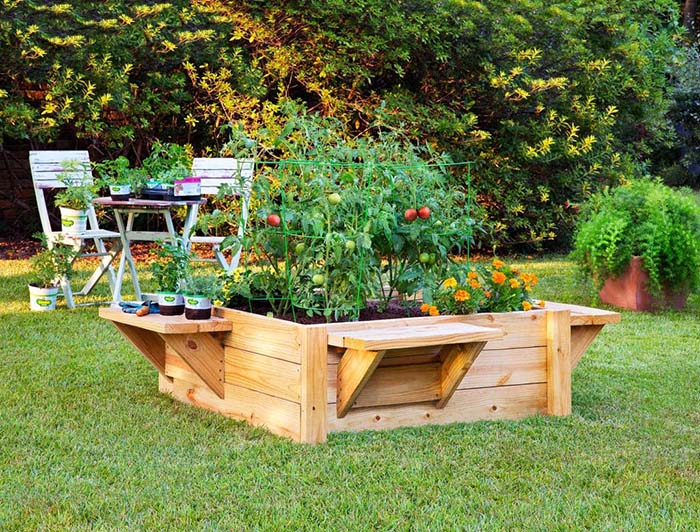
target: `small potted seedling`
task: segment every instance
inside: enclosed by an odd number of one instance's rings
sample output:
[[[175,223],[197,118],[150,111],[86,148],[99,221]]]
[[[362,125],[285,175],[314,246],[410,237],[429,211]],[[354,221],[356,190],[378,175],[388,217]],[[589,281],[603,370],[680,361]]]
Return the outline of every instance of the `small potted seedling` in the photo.
[[[130,162],[126,157],[120,156],[113,160],[107,160],[94,165],[94,168],[100,178],[102,185],[109,187],[111,199],[115,201],[128,201],[133,192],[138,192],[142,186],[142,181],[145,181],[145,173],[142,169],[130,168]]]
[[[98,186],[93,181],[90,173],[75,165],[67,165],[64,173],[56,176],[67,186],[55,195],[55,205],[60,208],[62,232],[73,235],[83,233],[87,227],[87,211],[96,195]]]
[[[189,270],[190,254],[179,239],[176,243],[162,242],[156,253],[157,257],[155,261],[151,263],[150,269],[158,287],[157,291],[160,314],[165,316],[182,315],[185,309],[185,303],[182,293],[182,286]]]
[[[212,301],[219,297],[221,290],[221,284],[219,279],[214,275],[195,275],[189,274],[186,279],[183,287],[185,303],[185,318],[192,320],[198,320],[207,319],[211,318]]]
[[[48,246],[45,235],[34,235],[41,239],[43,249],[30,260],[33,272],[33,280],[29,283],[30,307],[32,311],[46,311],[55,309],[59,286],[61,279],[69,279],[72,273],[72,264],[79,252],[73,246],[60,242],[56,242]]]
[[[184,146],[172,143],[163,143],[156,141],[153,145],[149,156],[143,160],[143,167],[149,178],[143,194],[152,199],[175,199],[175,190],[177,190],[178,199],[199,199],[200,195],[198,187],[195,191],[194,189],[199,186],[199,180],[189,181],[191,173],[191,158]]]

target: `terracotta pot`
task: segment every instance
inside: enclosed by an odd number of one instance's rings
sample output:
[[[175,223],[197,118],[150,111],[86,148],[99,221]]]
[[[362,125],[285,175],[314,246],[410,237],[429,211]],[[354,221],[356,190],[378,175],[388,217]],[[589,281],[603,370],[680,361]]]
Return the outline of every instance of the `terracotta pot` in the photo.
[[[680,290],[674,291],[664,287],[663,293],[657,296],[650,294],[647,288],[649,278],[647,272],[643,267],[641,257],[634,256],[626,270],[619,277],[608,278],[599,293],[600,300],[605,303],[632,310],[643,311],[652,311],[670,307],[676,310],[680,310],[685,306],[688,295],[688,290]]]

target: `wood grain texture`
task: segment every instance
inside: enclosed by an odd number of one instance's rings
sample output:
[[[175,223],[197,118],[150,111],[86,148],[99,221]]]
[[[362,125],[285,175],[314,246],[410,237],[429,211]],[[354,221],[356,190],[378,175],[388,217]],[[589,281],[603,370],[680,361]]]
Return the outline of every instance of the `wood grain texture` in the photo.
[[[571,348],[570,335],[571,331],[569,310],[552,310],[547,312],[547,411],[548,415],[564,416],[571,414]]]
[[[306,328],[302,337],[301,348],[302,353],[301,366],[301,405],[300,438],[303,443],[321,443],[326,441],[327,430],[326,426],[327,350],[327,336],[324,328]]]
[[[114,322],[115,327],[119,330],[124,337],[128,339],[141,354],[158,370],[161,375],[165,375],[165,343],[157,333],[145,330],[122,323]]]
[[[586,351],[595,339],[602,329],[604,325],[585,325],[581,326],[576,326],[571,328],[571,369],[573,370],[577,365]]]
[[[224,399],[224,348],[217,340],[207,333],[195,333],[197,334],[177,335],[172,334],[160,336],[170,346],[207,385],[217,396]]]
[[[442,360],[440,374],[440,396],[435,407],[440,409],[445,407],[469,370],[475,360],[479,355],[487,342],[472,342],[474,343],[460,344],[449,346],[445,346],[441,352],[441,358]]]
[[[496,328],[490,328],[464,323],[440,323],[402,327],[375,328],[363,330],[337,330],[328,335],[328,345],[343,347],[359,350],[370,350],[375,351],[430,346],[479,342],[497,339],[503,337],[503,332]]]
[[[225,347],[225,367],[224,378],[225,382],[261,392],[295,402],[300,402],[301,396],[301,365],[255,353],[230,347]]]
[[[337,418],[333,404],[328,406],[328,428],[330,432],[391,429],[406,426],[417,426],[482,420],[513,419],[547,413],[547,393],[545,384],[529,384],[516,386],[506,386],[482,389],[456,391],[449,403],[442,409],[435,408],[434,403],[429,403],[352,409],[344,418]]]
[[[620,322],[621,318],[620,314],[616,312],[591,307],[547,301],[544,306],[545,310],[568,310],[571,314],[571,326],[586,325],[602,325]]]
[[[239,420],[243,420],[252,425],[264,427],[274,434],[290,438],[296,441],[300,441],[300,404],[291,402],[231,384],[225,384],[225,393],[226,399],[221,399],[207,387],[198,385],[175,379],[172,388],[172,396],[181,401],[198,407],[217,412],[228,417]]]
[[[343,356],[338,365],[337,376],[337,395],[336,402],[337,416],[341,417],[345,416],[352,406],[384,355],[385,351],[366,351],[362,350],[348,349]]]
[[[113,322],[133,326],[141,329],[163,334],[184,334],[206,332],[228,331],[232,330],[232,323],[227,320],[215,317],[207,320],[187,320],[184,315],[178,316],[163,316],[159,314],[151,314],[140,317],[133,314],[126,313],[117,307],[103,307],[99,309],[99,316]]]

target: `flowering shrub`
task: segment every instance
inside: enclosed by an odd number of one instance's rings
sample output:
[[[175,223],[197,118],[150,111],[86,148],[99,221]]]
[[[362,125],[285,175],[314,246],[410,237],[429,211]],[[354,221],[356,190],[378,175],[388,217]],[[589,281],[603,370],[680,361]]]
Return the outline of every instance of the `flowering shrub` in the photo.
[[[543,301],[534,302],[531,298],[531,290],[539,282],[536,275],[518,271],[508,266],[502,260],[494,259],[490,266],[478,266],[456,272],[454,276],[446,278],[432,294],[429,302],[422,304],[421,311],[432,316],[443,314],[467,314],[477,312],[505,312],[521,310],[531,310],[535,304],[540,307],[545,306]]]

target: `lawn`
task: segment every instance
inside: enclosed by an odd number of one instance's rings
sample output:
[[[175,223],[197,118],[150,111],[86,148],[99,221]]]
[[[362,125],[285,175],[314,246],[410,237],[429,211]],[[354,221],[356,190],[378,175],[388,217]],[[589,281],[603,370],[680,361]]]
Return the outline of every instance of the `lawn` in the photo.
[[[300,446],[244,424],[179,403],[158,393],[156,372],[109,324],[97,318],[95,306],[44,314],[28,312],[28,261],[1,261],[0,268],[0,530],[191,530],[196,529],[321,530],[525,530],[686,530],[700,528],[700,299],[694,296],[686,312],[653,314],[624,312],[622,324],[607,326],[573,373],[573,415],[566,418],[536,417],[514,422],[490,422],[332,435],[327,445]],[[591,286],[577,282],[572,264],[558,257],[515,263],[541,277],[536,297],[593,305]]]

